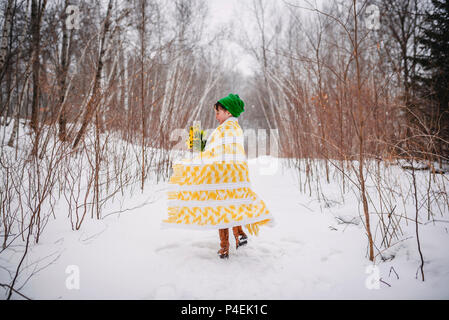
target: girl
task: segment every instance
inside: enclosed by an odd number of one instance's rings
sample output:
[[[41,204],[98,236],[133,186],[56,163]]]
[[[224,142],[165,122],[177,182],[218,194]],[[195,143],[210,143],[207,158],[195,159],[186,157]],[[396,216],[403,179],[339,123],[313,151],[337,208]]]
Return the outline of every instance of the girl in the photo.
[[[210,229],[219,229],[220,248],[218,252],[219,258],[229,258],[229,232],[228,228],[232,227],[236,243],[236,249],[247,243],[247,235],[243,231],[242,224],[246,227],[250,234],[258,234],[259,225],[273,225],[273,217],[262,200],[252,191],[249,176],[248,165],[244,148],[244,135],[237,118],[244,110],[244,103],[237,94],[229,94],[228,96],[219,100],[214,106],[216,119],[220,124],[208,138],[204,151],[199,153],[194,159],[185,159],[173,165],[173,173],[169,182],[173,187],[168,193],[168,218],[162,222],[164,226],[188,227],[205,230]]]

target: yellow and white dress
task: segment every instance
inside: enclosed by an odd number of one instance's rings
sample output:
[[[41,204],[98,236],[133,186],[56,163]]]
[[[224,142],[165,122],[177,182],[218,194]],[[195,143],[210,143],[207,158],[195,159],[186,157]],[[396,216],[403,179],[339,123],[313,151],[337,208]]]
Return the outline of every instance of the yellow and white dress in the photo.
[[[161,223],[165,227],[181,227],[201,229],[221,229],[241,225],[246,227],[251,234],[258,234],[259,226],[264,225],[274,225],[272,216],[264,203],[251,188],[248,166],[244,146],[244,135],[236,117],[230,117],[216,128],[209,137],[204,150],[192,159],[184,159],[173,164],[173,173],[169,181],[171,188],[167,193],[168,201],[168,218]]]

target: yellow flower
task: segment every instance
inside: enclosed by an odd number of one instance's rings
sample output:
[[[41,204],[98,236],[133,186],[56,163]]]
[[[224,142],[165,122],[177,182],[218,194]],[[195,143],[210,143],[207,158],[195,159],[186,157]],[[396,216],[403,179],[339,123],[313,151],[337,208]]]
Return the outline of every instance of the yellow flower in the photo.
[[[193,127],[191,126],[189,130],[189,134],[188,138],[186,142],[187,146],[188,149],[192,149],[193,145],[193,135],[194,137],[193,132],[194,134],[193,129]]]
[[[190,126],[189,131],[189,136],[187,142],[186,140],[187,147],[188,149],[192,149],[195,144],[195,149],[199,149],[201,146],[201,151],[205,151],[204,150],[206,144],[206,140],[203,140],[205,136],[205,132],[196,127]]]

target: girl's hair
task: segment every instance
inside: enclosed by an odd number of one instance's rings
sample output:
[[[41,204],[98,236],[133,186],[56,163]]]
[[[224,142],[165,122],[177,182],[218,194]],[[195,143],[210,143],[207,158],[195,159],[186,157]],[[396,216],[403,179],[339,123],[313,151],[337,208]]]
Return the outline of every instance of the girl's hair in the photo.
[[[224,111],[228,111],[227,110],[220,102],[216,102],[214,106],[215,110],[219,111],[217,110],[220,108],[224,110]]]

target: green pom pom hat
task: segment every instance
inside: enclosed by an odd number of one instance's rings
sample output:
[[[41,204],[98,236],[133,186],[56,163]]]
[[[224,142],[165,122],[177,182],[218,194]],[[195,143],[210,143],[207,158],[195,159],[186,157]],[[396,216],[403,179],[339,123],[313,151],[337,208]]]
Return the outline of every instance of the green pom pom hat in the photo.
[[[235,117],[239,117],[240,114],[244,112],[244,103],[241,99],[238,94],[230,94],[227,96],[217,101],[225,108]]]

